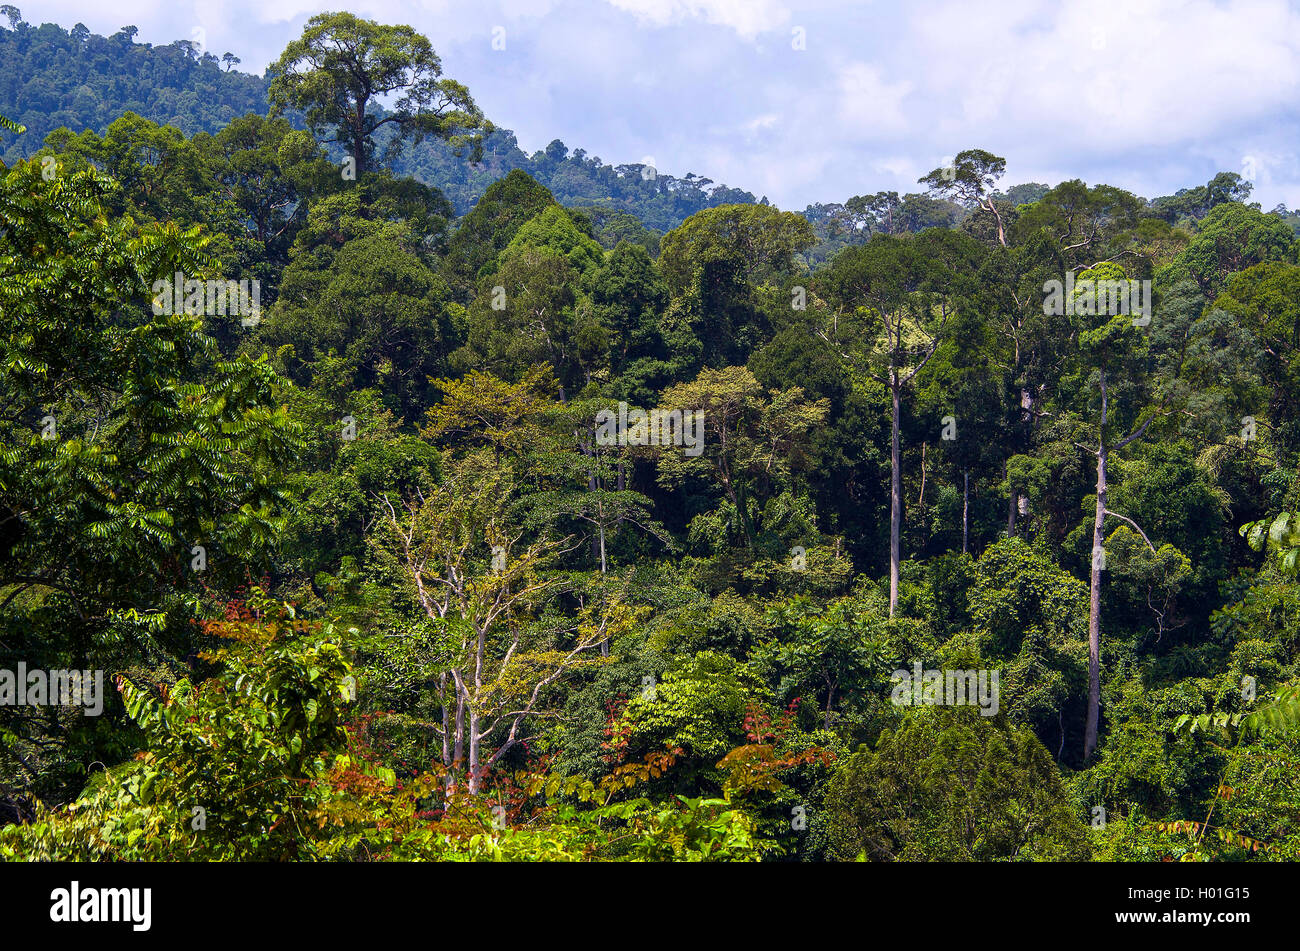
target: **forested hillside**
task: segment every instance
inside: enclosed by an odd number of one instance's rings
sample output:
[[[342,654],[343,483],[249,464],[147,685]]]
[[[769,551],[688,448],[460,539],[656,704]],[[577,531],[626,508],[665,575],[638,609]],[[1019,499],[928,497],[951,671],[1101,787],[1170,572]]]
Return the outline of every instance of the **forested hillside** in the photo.
[[[322,13],[259,81],[178,45],[158,49],[13,21],[0,35],[2,113],[28,127],[5,135],[0,201],[0,859],[163,860],[1279,861],[1300,859],[1300,245],[1289,221],[1250,202],[1251,184],[1230,172],[1153,202],[1107,183],[1009,184],[1005,157],[968,147],[909,192],[872,191],[795,214],[699,179],[614,170],[558,143],[526,160],[411,28]],[[368,95],[382,78],[406,96],[382,111]]]
[[[164,125],[173,125],[186,134],[217,131],[233,119],[252,111],[267,112],[265,81],[230,68],[240,60],[226,52],[224,61],[187,38],[162,47],[133,42],[138,29],[127,25],[111,37],[98,36],[79,23],[68,30],[49,22],[36,27],[22,20],[20,10],[10,4],[0,8],[8,28],[0,24],[0,111],[26,126],[29,135],[7,141],[3,157],[7,163],[30,155],[51,131],[61,128],[102,130],[128,110]]]
[[[5,142],[4,161],[30,157],[49,133],[61,128],[104,134],[110,123],[129,111],[161,125],[172,125],[188,136],[201,132],[215,134],[238,116],[268,113],[267,80],[239,71],[240,58],[227,51],[219,56],[204,48],[201,38],[188,38],[160,47],[133,42],[138,28],[128,25],[108,39],[91,33],[79,23],[69,31],[50,23],[35,27],[23,21],[17,7],[0,8],[10,28],[0,27],[0,113],[27,126],[28,135]],[[467,213],[489,185],[518,168],[549,188],[558,202],[567,206],[596,205],[607,211],[630,212],[653,230],[668,231],[698,210],[728,203],[756,203],[755,195],[690,173],[680,178],[641,163],[614,166],[556,140],[530,156],[520,149],[510,129],[481,129],[482,147],[477,162],[469,151],[436,138],[412,143],[391,163],[395,174],[414,178],[441,190],[459,215]],[[288,116],[296,127],[302,127],[301,115],[290,109]],[[386,145],[392,138],[384,131],[378,139]],[[341,158],[345,152],[336,148],[329,154]]]

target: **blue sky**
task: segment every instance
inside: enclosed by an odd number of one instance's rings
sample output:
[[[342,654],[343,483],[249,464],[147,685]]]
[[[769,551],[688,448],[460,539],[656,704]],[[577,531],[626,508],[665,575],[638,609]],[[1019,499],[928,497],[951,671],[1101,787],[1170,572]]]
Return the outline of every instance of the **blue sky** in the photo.
[[[513,130],[529,153],[557,138],[613,164],[650,160],[665,174],[695,173],[766,196],[789,210],[880,190],[917,191],[916,179],[962,148],[982,147],[1007,158],[1009,184],[1077,178],[1123,186],[1149,198],[1206,181],[1218,170],[1236,171],[1255,181],[1254,201],[1300,207],[1297,121],[1300,86],[1300,7],[1287,0],[1006,0],[997,3],[863,0],[348,0],[346,10],[385,22],[409,24],[429,36],[449,75],[465,83],[492,121]],[[125,0],[103,5],[59,0],[39,4],[16,2],[29,22],[83,23],[103,35],[134,23],[142,43],[198,38],[217,56],[228,50],[243,58],[240,68],[261,73],[313,13],[345,6],[304,0]],[[504,28],[505,50],[492,49],[496,27]]]

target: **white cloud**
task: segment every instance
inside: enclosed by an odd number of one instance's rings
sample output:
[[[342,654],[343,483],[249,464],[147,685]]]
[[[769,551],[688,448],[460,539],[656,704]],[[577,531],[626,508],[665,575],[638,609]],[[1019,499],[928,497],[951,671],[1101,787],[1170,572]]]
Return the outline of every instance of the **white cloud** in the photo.
[[[632,13],[641,21],[659,27],[680,23],[690,19],[701,19],[708,23],[731,28],[744,39],[751,40],[761,33],[770,32],[783,27],[790,20],[790,10],[773,0],[605,0],[616,8]]]
[[[904,80],[892,83],[884,79],[878,66],[864,63],[854,63],[840,69],[837,78],[839,119],[852,128],[845,130],[848,135],[871,139],[893,135],[906,131],[910,124],[903,108],[903,101],[914,87],[912,82]]]

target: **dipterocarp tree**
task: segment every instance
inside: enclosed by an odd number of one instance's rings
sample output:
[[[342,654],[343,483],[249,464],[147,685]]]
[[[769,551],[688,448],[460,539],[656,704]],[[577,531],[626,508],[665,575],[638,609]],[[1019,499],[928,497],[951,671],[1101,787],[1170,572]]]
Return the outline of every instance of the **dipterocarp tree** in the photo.
[[[429,377],[436,373],[455,339],[448,307],[449,292],[443,280],[422,260],[420,244],[405,223],[382,222],[325,253],[300,253],[282,273],[280,295],[261,328],[262,341],[281,351],[286,368],[305,383],[330,363],[350,390],[379,385],[408,420],[418,418],[429,397]]]
[[[1169,392],[1158,394],[1159,384],[1148,371],[1148,339],[1140,318],[1128,313],[1094,314],[1088,306],[1075,313],[1075,347],[1070,358],[1062,389],[1074,403],[1073,412],[1088,431],[1090,442],[1076,442],[1077,448],[1094,455],[1096,477],[1090,560],[1088,697],[1084,741],[1084,760],[1090,759],[1096,748],[1100,714],[1100,661],[1102,574],[1106,567],[1105,524],[1108,517],[1122,521],[1137,531],[1153,554],[1159,552],[1136,521],[1108,508],[1109,466],[1115,453],[1144,437],[1155,421],[1168,413]],[[1122,277],[1123,272],[1116,265],[1109,265],[1081,273],[1084,280]],[[1088,293],[1080,287],[1079,298],[1086,303]]]
[[[902,490],[900,423],[903,393],[933,357],[957,307],[961,291],[958,277],[947,261],[969,249],[971,240],[955,233],[935,230],[913,239],[878,235],[865,245],[849,249],[838,256],[817,284],[831,308],[817,334],[852,371],[887,387],[891,402],[890,572],[890,616],[897,608],[901,552]]]
[[[1141,219],[1142,200],[1129,192],[1107,185],[1088,186],[1074,179],[1048,190],[1033,203],[1019,207],[1014,223],[1008,227],[1008,247],[998,259],[1002,267],[990,283],[1003,295],[998,307],[1000,323],[1011,350],[1007,355],[1009,411],[1015,419],[1007,438],[1008,535],[1015,535],[1019,507],[1027,502],[1026,485],[1017,479],[1016,455],[1028,450],[1044,413],[1042,402],[1061,372],[1074,331],[1065,315],[1066,307],[1045,308],[1043,294],[1048,281],[1072,280],[1074,275],[1095,266],[1122,261],[1139,276],[1149,277],[1153,247],[1169,229],[1156,219]],[[1126,279],[1127,275],[1117,270],[1109,276]]]
[[[995,185],[1006,172],[1006,160],[981,149],[970,149],[958,153],[950,165],[935,169],[917,181],[926,185],[932,193],[969,206],[974,206],[993,215],[996,222],[998,242],[1005,248],[1008,244],[1006,230],[1001,212],[992,196]]]
[[[815,241],[811,227],[802,216],[765,205],[725,205],[698,212],[661,239],[659,263],[660,270],[674,295],[681,295],[690,288],[693,276],[704,263],[716,260],[733,261],[743,280],[752,286],[796,270],[795,256]]]
[[[995,222],[998,244],[1009,253],[1008,227],[994,198],[995,186],[1005,173],[1006,159],[980,149],[969,149],[958,153],[948,165],[935,169],[918,180],[931,194],[990,214]],[[1007,324],[1015,340],[1015,352],[1012,370],[1013,379],[1018,374],[1021,357],[1020,340],[1023,319],[1021,315],[1027,295],[1020,295],[1014,286],[1014,278],[1008,273],[1001,282],[1010,292],[1009,296],[1014,305],[1001,308],[1007,315]],[[1015,535],[1018,510],[1025,500],[1015,485],[1010,485],[1007,528],[1008,535]],[[1022,422],[1032,418],[1034,394],[1032,388],[1021,386],[1020,397]],[[1009,270],[1014,271],[1010,253],[1003,259]]]
[[[464,84],[443,76],[442,63],[428,39],[408,26],[381,24],[346,13],[320,13],[309,20],[300,38],[290,43],[269,70],[273,78],[268,94],[275,109],[302,109],[312,130],[345,147],[355,164],[356,178],[371,169],[378,132],[390,125],[396,129],[385,152],[394,158],[406,139],[417,143],[429,135],[455,144],[481,149],[481,134],[491,130]],[[390,96],[397,96],[391,111],[382,110],[381,101]]]
[[[311,197],[323,191],[337,178],[337,170],[327,162],[322,149],[307,130],[294,129],[285,117],[273,119],[251,114],[234,119],[214,136],[201,139],[200,151],[213,177],[237,207],[251,239],[257,242],[266,262],[267,279],[276,277],[289,260],[289,250],[298,232],[306,222]]]
[[[1267,389],[1267,420],[1259,420],[1261,426],[1267,426],[1273,439],[1290,451],[1300,447],[1300,266],[1266,261],[1241,271],[1228,282],[1225,290],[1215,301],[1213,311],[1225,315],[1235,327],[1250,335],[1260,350],[1258,358],[1244,365],[1258,367],[1259,380]],[[1232,352],[1220,347],[1220,352]]]

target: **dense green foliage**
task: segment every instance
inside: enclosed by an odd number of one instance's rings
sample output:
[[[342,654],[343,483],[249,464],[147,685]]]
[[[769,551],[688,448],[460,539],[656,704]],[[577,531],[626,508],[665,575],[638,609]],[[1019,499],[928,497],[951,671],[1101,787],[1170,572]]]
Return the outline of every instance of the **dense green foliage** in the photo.
[[[975,148],[921,179],[925,194],[860,196],[799,215],[689,179],[620,174],[559,144],[518,163],[418,33],[323,14],[278,64],[272,99],[306,111],[312,133],[239,97],[249,82],[177,47],[175,77],[139,75],[152,100],[122,85],[120,114],[54,113],[7,85],[0,108],[22,124],[0,180],[0,859],[64,860],[1283,860],[1300,858],[1295,770],[1300,761],[1300,247],[1286,218],[1246,203],[1250,185],[1229,174],[1155,203],[1106,184],[999,185],[1004,160]],[[403,112],[372,112],[337,66],[305,68],[318,37],[347,34],[386,49],[388,80],[412,92]],[[33,63],[76,36],[55,72],[108,55],[130,70],[161,52],[15,21],[0,45]],[[104,671],[103,706],[6,699],[3,674],[26,669]],[[238,311],[196,292],[157,289],[179,271],[187,281],[259,281],[260,308]],[[204,76],[213,82],[187,127],[155,122]],[[467,178],[446,158],[457,145],[486,153]],[[1098,303],[1108,282],[1123,282],[1125,309]],[[439,90],[456,106],[442,115],[424,108]],[[964,671],[979,696],[952,697]]]

